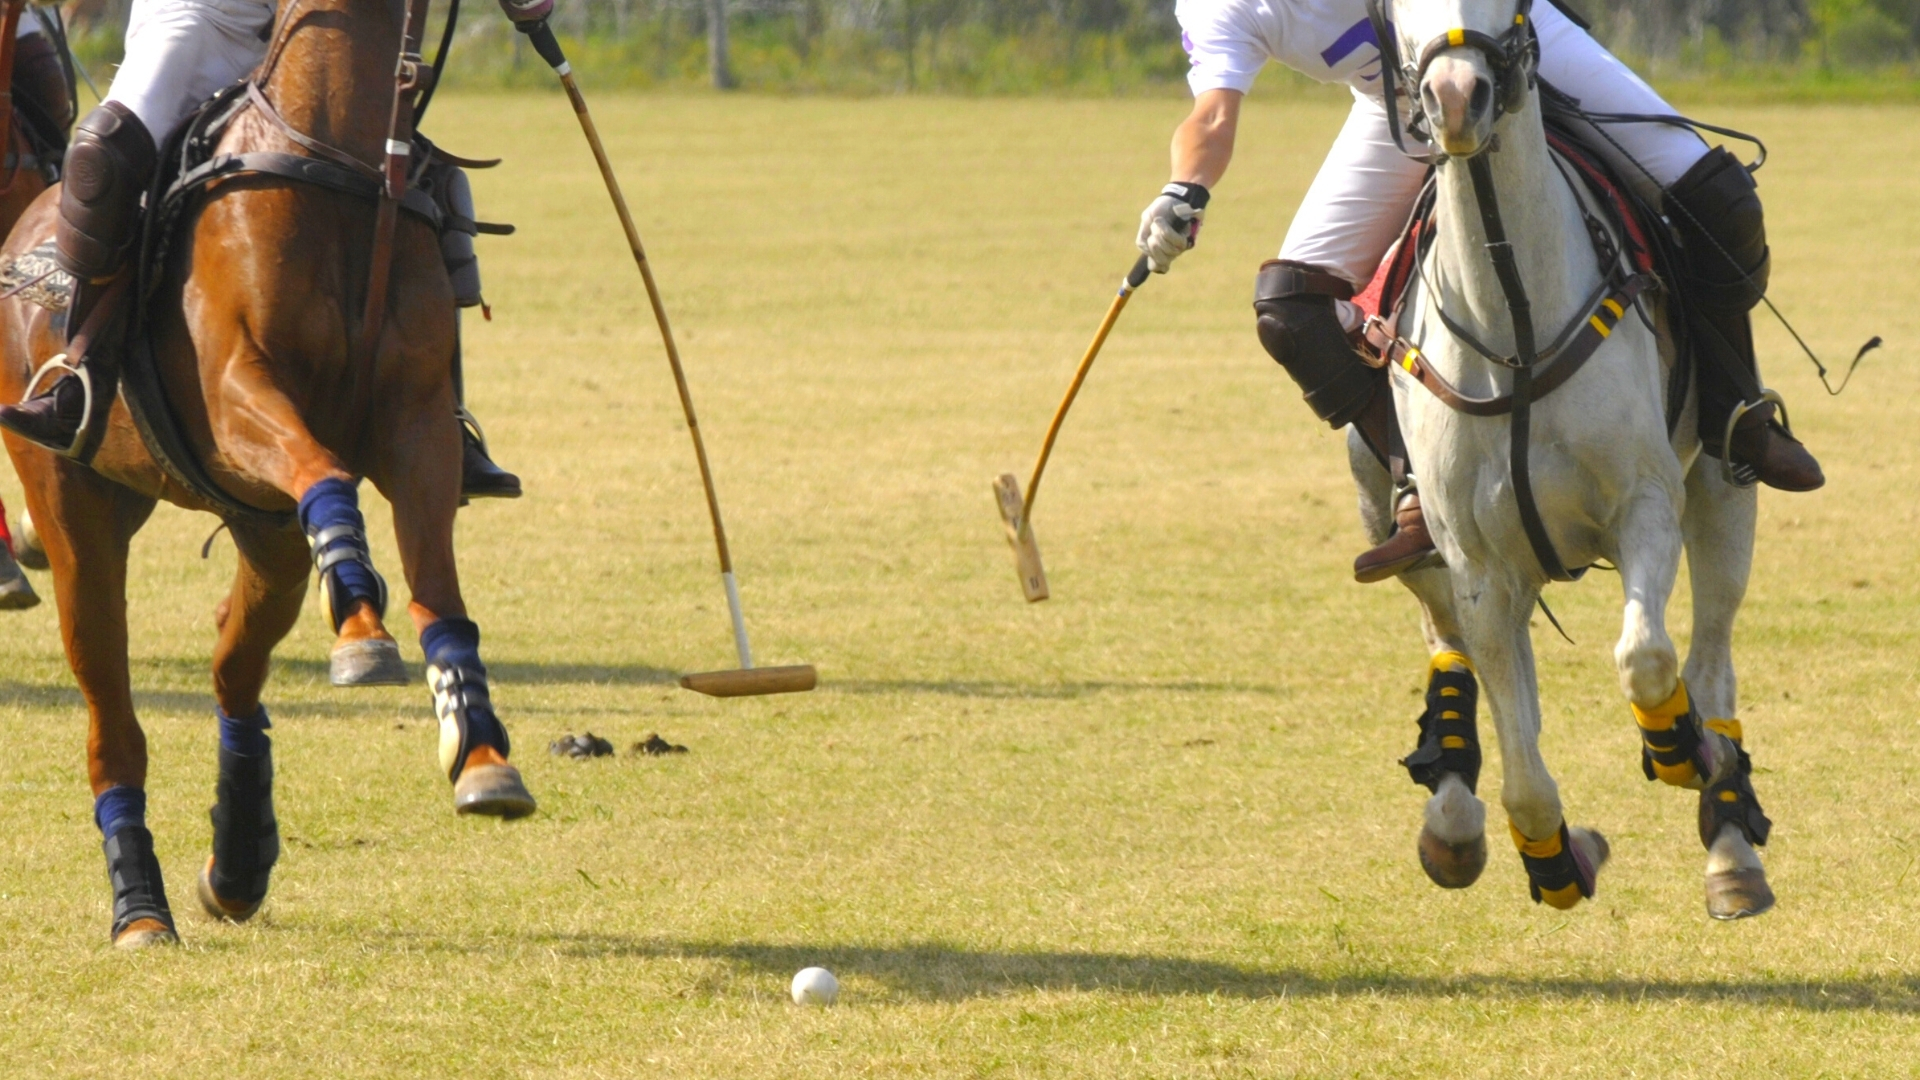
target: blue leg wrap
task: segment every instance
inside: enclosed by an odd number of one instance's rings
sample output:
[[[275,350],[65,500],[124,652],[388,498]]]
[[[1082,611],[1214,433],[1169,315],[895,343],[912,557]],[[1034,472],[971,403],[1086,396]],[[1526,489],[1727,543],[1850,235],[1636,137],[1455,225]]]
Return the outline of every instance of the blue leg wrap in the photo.
[[[299,520],[311,546],[315,565],[321,576],[331,624],[336,632],[359,601],[365,601],[384,617],[388,587],[373,566],[367,540],[364,520],[357,503],[357,484],[330,477],[311,486],[301,498],[298,509]]]
[[[231,753],[246,757],[259,757],[268,754],[271,748],[271,739],[266,734],[266,729],[272,726],[264,705],[259,705],[252,714],[235,719],[216,707],[221,747]]]
[[[490,746],[506,757],[510,751],[509,739],[490,702],[486,671],[479,654],[480,631],[475,623],[465,618],[440,618],[422,631],[421,642],[428,664],[427,675],[441,727],[440,760],[450,779],[457,780],[471,751],[480,745]]]
[[[104,837],[110,838],[123,829],[131,826],[145,828],[146,801],[145,789],[117,785],[109,788],[96,797],[94,817]]]

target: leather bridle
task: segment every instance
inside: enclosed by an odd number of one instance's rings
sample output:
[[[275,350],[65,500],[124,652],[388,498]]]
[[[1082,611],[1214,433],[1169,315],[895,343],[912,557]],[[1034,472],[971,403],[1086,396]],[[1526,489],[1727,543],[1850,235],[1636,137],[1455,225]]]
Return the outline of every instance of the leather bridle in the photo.
[[[1431,120],[1426,114],[1419,89],[1431,64],[1447,49],[1470,48],[1480,53],[1492,74],[1494,122],[1504,113],[1520,111],[1537,82],[1540,44],[1531,16],[1533,0],[1519,0],[1511,27],[1498,36],[1466,28],[1453,28],[1427,42],[1413,62],[1403,61],[1398,34],[1386,16],[1382,0],[1368,0],[1367,9],[1381,56],[1381,79],[1392,137],[1403,154],[1433,164],[1446,157],[1440,154],[1415,154],[1406,147],[1396,100],[1400,93],[1399,80],[1405,80],[1409,114],[1405,131],[1420,141],[1431,143]]]

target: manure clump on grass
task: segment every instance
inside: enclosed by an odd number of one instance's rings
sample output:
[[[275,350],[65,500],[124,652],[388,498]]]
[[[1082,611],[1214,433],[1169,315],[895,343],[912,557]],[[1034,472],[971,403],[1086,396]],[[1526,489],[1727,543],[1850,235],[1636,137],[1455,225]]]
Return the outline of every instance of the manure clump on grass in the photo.
[[[647,739],[634,743],[629,752],[634,755],[661,756],[672,754],[683,754],[689,752],[687,746],[670,743],[656,732],[649,735]]]
[[[613,744],[608,740],[595,735],[590,731],[578,736],[569,733],[549,744],[549,752],[554,755],[580,759],[605,756],[611,756],[614,752]]]

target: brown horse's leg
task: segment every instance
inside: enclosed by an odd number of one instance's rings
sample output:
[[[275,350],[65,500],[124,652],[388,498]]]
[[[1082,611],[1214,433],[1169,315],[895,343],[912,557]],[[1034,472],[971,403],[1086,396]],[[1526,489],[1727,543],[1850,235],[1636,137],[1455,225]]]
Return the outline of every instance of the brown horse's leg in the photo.
[[[321,573],[337,638],[331,653],[332,683],[344,686],[403,684],[406,680],[397,645],[383,624],[385,586],[372,566],[354,485],[357,479],[342,460],[311,433],[300,410],[266,373],[271,366],[239,329],[220,324],[196,345],[201,355],[227,356],[215,394],[208,402],[214,441],[241,474],[296,500],[310,542],[324,535],[319,559],[344,559],[346,564]]]
[[[126,591],[128,549],[132,537],[152,512],[154,500],[115,484],[86,469],[9,438],[8,443],[53,572],[63,638],[69,662],[89,710],[88,767],[97,824],[101,827],[114,895],[112,935],[117,946],[137,947],[177,940],[151,835],[145,825],[146,740],[133,710],[127,652]]]
[[[251,917],[263,902],[280,845],[272,798],[273,769],[268,715],[259,697],[267,677],[272,650],[296,622],[308,583],[308,548],[300,535],[290,530],[273,531],[242,525],[232,529],[241,556],[232,591],[220,607],[220,637],[215,649],[213,670],[220,738],[217,802],[211,811],[214,849],[198,880],[198,894],[204,909],[214,917],[239,922]]]
[[[396,438],[386,467],[373,477],[393,507],[397,541],[413,599],[408,610],[420,635],[441,728],[441,762],[453,782],[457,812],[516,818],[531,813],[536,807],[516,768],[508,763],[509,739],[491,704],[485,668],[479,657],[479,628],[468,618],[460,592],[453,543],[453,524],[459,501],[462,451],[459,428],[444,407],[425,407],[414,412]]]

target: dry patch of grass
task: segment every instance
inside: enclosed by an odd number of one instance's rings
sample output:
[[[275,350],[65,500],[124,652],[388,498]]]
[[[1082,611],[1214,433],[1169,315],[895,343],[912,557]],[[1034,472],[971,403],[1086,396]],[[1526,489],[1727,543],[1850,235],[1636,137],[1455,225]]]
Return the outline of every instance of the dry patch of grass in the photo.
[[[987,486],[991,474],[1025,467],[1058,391],[1126,265],[1137,204],[1158,185],[1179,102],[708,99],[600,96],[595,102],[681,330],[763,661],[817,663],[824,685],[811,696],[714,702],[675,689],[672,674],[729,663],[725,613],[684,431],[637,281],[562,99],[449,95],[436,106],[432,133],[456,153],[509,155],[505,168],[476,176],[483,216],[523,229],[482,247],[497,322],[469,324],[474,404],[530,496],[462,514],[465,585],[541,815],[510,827],[455,819],[433,762],[434,730],[423,687],[344,693],[325,686],[323,620],[311,612],[285,646],[272,689],[285,851],[264,916],[244,929],[207,924],[186,910],[207,842],[215,741],[204,663],[232,549],[196,558],[210,520],[163,509],[136,545],[134,675],[153,748],[152,817],[187,946],[129,958],[106,948],[107,896],[82,770],[83,720],[47,609],[9,618],[0,681],[0,1060],[17,1076],[946,1076],[1851,1075],[1910,1071],[1919,1045],[1915,641],[1912,342],[1920,217],[1900,206],[1920,144],[1912,109],[1731,109],[1723,120],[1768,137],[1776,296],[1835,357],[1874,331],[1890,341],[1847,396],[1827,401],[1774,327],[1762,326],[1768,371],[1833,480],[1821,494],[1763,497],[1759,559],[1740,638],[1746,725],[1776,833],[1767,854],[1781,906],[1762,920],[1722,927],[1703,917],[1692,799],[1645,783],[1609,659],[1620,603],[1609,579],[1553,592],[1576,646],[1540,638],[1548,755],[1575,821],[1604,828],[1615,847],[1597,902],[1565,915],[1529,904],[1518,860],[1501,849],[1476,889],[1440,893],[1413,858],[1421,793],[1393,763],[1411,747],[1423,657],[1406,595],[1345,579],[1358,538],[1340,441],[1316,425],[1252,337],[1248,289],[1342,116],[1321,102],[1257,102],[1198,251],[1134,300],[1069,424],[1036,519],[1056,599],[1022,605]],[[546,756],[547,740],[589,728],[623,746],[657,729],[691,754],[578,762]],[[786,979],[815,962],[841,975],[842,1006],[802,1012],[785,1001]]]

